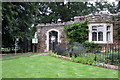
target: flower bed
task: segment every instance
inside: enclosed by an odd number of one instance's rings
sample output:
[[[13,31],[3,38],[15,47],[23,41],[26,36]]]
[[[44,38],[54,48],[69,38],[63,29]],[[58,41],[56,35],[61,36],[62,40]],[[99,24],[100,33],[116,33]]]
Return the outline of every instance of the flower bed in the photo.
[[[49,55],[57,58],[62,58],[62,59],[74,62],[79,63],[90,65],[101,67],[115,70],[119,70],[118,67],[118,66],[108,64],[102,63],[98,63],[98,62],[93,59],[95,58],[89,57],[90,58],[86,57],[76,57],[78,58],[72,57],[73,58],[68,57],[55,54],[51,52],[50,53]]]

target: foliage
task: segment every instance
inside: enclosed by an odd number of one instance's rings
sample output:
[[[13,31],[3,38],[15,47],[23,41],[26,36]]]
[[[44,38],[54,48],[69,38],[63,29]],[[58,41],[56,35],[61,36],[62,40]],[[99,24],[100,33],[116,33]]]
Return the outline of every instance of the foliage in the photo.
[[[119,59],[120,61],[120,54],[118,53],[111,53],[113,54],[108,54],[110,55],[105,58],[107,61],[105,62],[113,65],[118,65],[119,67],[119,61],[120,63]]]
[[[108,9],[109,12],[112,13],[117,13],[118,12],[117,9],[116,4],[114,3],[109,4],[108,2],[96,2],[95,7],[97,11],[98,12],[105,9],[105,8]]]
[[[118,34],[120,37],[120,25],[118,28]]]
[[[117,29],[117,34],[116,36],[119,40],[120,38],[120,27],[119,25]],[[119,16],[119,18],[120,18],[120,17]]]
[[[54,54],[50,56],[57,57],[59,56],[57,54]]]
[[[98,65],[96,64],[100,65],[97,63],[108,64],[115,65],[119,65],[119,56],[120,58],[119,52],[111,52],[113,53],[109,52],[111,53],[83,53],[79,55],[79,56],[75,58],[76,57],[72,56],[72,61],[79,62],[85,64],[89,64],[92,65],[90,64],[94,65]]]
[[[78,58],[72,57],[72,59],[71,60],[76,62],[79,63],[87,64],[91,65],[93,65],[91,64],[96,65],[96,60],[95,62],[93,57],[88,57],[90,58],[83,56],[85,57],[76,57]]]
[[[53,53],[54,52],[50,51],[49,55],[54,57],[58,57],[58,55]]]
[[[26,50],[26,45],[28,42],[29,41],[30,43],[31,37],[32,39],[35,31],[36,31],[35,27],[31,27],[34,23],[35,25],[35,15],[38,14],[37,10],[36,6],[35,8],[36,3],[29,3],[27,2],[23,3],[17,2],[19,3],[15,2],[13,3],[11,2],[6,2],[2,4],[2,25],[3,23],[2,28],[2,42],[3,40],[2,44],[4,44],[1,46],[6,47],[14,47],[14,43],[16,38],[19,38],[19,43],[21,48],[25,48]]]
[[[66,56],[64,55],[68,55],[68,51],[62,44],[58,44],[57,46],[56,44],[55,50],[53,52],[56,54]]]
[[[117,10],[119,13],[120,9],[120,2],[119,0],[117,7]]]
[[[97,63],[101,63],[115,65],[119,65],[119,56],[120,58],[119,52],[114,52],[110,53],[84,53],[79,55],[78,57],[87,59],[91,61],[93,61],[93,60],[97,62]],[[91,63],[91,62],[90,61],[90,63]],[[88,64],[89,64],[89,63],[88,62]]]
[[[70,43],[75,42],[79,42],[80,43],[85,42],[88,38],[88,30],[89,32],[88,27],[87,25],[88,21],[85,21],[85,22],[78,24],[74,24],[68,25],[64,27],[65,31],[66,34],[69,39],[70,37],[70,42],[69,40]]]
[[[40,23],[57,23],[59,18],[60,20],[61,18],[61,22],[65,22],[67,21],[74,20],[74,17],[77,16],[82,16],[87,15],[93,13],[93,14],[97,12],[99,12],[105,8],[107,8],[109,12],[110,11],[112,13],[117,13],[117,7],[115,6],[118,6],[114,3],[109,4],[108,2],[97,2],[93,3],[87,2],[69,2],[66,4],[63,3],[65,2],[44,2],[40,3],[35,7],[39,9],[39,14],[40,12],[39,16],[38,14],[36,19],[38,19],[37,22]]]
[[[73,42],[71,45],[71,46],[69,50],[69,54],[71,58],[73,55],[76,57],[80,54],[87,52],[86,51],[82,44],[81,44],[77,42]]]
[[[87,52],[100,52],[99,47],[100,47],[99,44],[92,42],[85,42],[83,43],[82,43],[86,49]]]
[[[17,2],[6,2],[2,3],[2,14],[1,13],[0,15],[2,15],[2,43],[2,47],[14,47],[14,42],[16,37],[20,38],[19,46],[24,49],[28,46],[26,46],[27,43],[31,43],[31,41],[30,41],[34,34],[34,33],[36,30],[34,26],[35,26],[39,23],[57,23],[59,18],[60,20],[61,18],[61,22],[66,22],[74,19],[75,16],[82,16],[97,12],[98,12],[104,9],[102,8],[107,8],[110,12],[115,13],[116,13],[117,10],[115,9],[117,8],[115,4],[114,3],[110,4],[106,2],[97,2],[93,4],[94,3],[86,2],[69,2],[66,4],[65,4],[62,2],[36,2],[38,3],[30,2],[23,2],[25,3]],[[88,37],[84,38],[84,37],[80,40],[79,39],[79,38],[74,41],[78,42],[79,41],[83,42],[83,39],[87,40],[85,39]],[[78,34],[80,30],[79,29],[78,32],[75,33]],[[82,37],[83,34],[79,35]],[[34,25],[32,28],[31,26],[34,24]],[[119,5],[118,4],[118,9],[119,9]],[[71,36],[72,37],[76,35]],[[70,32],[69,35],[71,34]],[[77,26],[76,24],[75,26]],[[73,31],[74,33],[74,30]]]
[[[97,12],[99,12],[105,8],[107,8],[109,12],[110,11],[112,13],[117,13],[118,11],[117,12],[117,7],[115,6],[117,6],[114,2],[110,4],[111,3],[105,2],[95,2],[94,4],[89,2],[69,2],[66,4],[63,3],[65,2],[55,2],[53,3],[40,3],[40,6],[42,6],[42,8],[40,8],[40,11],[43,16],[40,16],[41,20],[41,22],[46,23],[50,23],[52,22],[57,23],[57,20],[60,19],[61,19],[61,22],[64,22],[69,21],[74,19],[74,16],[82,16],[87,15],[93,13],[93,14]],[[48,8],[49,10],[49,11],[47,10]],[[45,9],[42,9],[43,8]],[[47,18],[49,19],[46,19]]]

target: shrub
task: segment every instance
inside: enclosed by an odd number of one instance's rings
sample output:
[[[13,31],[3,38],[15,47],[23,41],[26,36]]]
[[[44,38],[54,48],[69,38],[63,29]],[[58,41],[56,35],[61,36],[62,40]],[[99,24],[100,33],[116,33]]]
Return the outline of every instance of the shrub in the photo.
[[[117,65],[119,64],[120,56],[120,54],[111,53],[113,54],[109,54],[108,58],[107,56],[106,58],[110,64]]]
[[[71,61],[75,61],[76,58],[73,56],[72,55]]]
[[[86,64],[88,63],[88,58],[84,57],[81,57],[80,61],[81,59],[81,63]]]
[[[86,52],[86,51],[82,44],[81,44],[77,42],[73,42],[71,45],[70,49],[69,50],[70,55],[73,55],[73,53],[76,58],[79,54],[81,54]]]
[[[99,63],[95,61],[91,64],[95,66]]]
[[[71,61],[75,61],[76,63],[80,63],[92,65],[96,65],[97,63],[98,62],[94,61],[94,58],[83,57],[79,57],[75,58],[74,55],[71,59]]]
[[[83,43],[82,43],[84,47],[85,47],[87,52],[100,52],[100,48],[99,44],[92,42],[85,42]]]
[[[56,54],[65,56],[68,55],[68,52],[66,48],[64,47],[62,46],[64,45],[58,44],[55,48],[54,53],[56,53]]]
[[[54,52],[50,51],[49,55],[54,57],[58,57],[58,55],[53,53]]]
[[[88,62],[87,63],[91,65],[95,62],[94,59],[95,58],[88,58]]]
[[[51,56],[54,54],[51,50],[49,53],[50,57]]]

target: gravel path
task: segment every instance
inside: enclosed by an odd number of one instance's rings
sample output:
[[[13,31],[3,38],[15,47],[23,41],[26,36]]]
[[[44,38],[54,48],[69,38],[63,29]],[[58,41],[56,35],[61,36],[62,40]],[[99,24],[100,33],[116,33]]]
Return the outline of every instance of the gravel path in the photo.
[[[31,57],[40,56],[44,55],[48,55],[50,53],[41,53],[43,54],[39,54],[30,56]]]

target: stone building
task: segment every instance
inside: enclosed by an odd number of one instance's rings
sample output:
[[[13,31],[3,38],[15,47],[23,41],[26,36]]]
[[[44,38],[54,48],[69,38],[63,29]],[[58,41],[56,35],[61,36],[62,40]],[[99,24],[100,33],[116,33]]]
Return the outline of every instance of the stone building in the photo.
[[[89,42],[93,42],[101,44],[111,44],[120,43],[120,39],[119,41],[116,37],[119,37],[115,34],[117,34],[117,28],[120,24],[119,22],[120,20],[116,17],[120,16],[120,13],[116,14],[111,14],[104,11],[99,12],[101,13],[90,14],[85,16],[78,16],[74,17],[74,21],[70,21],[61,23],[56,23],[58,24],[53,23],[49,24],[50,23],[44,24],[38,24],[37,27],[38,37],[39,43],[37,45],[37,51],[40,52],[46,52],[52,49],[53,47],[52,41],[53,42],[57,44],[62,44],[64,48],[65,47],[66,47],[68,43],[68,39],[67,39],[65,34],[64,31],[64,26],[67,25],[80,23],[86,21],[84,20],[88,20],[89,22],[88,26],[89,28],[89,36],[88,40]]]

